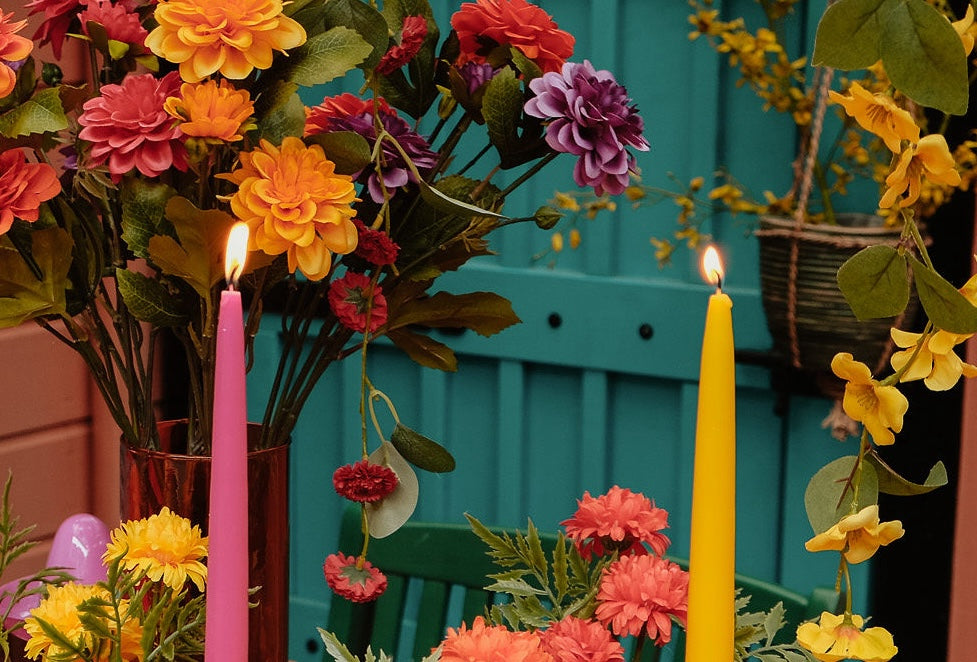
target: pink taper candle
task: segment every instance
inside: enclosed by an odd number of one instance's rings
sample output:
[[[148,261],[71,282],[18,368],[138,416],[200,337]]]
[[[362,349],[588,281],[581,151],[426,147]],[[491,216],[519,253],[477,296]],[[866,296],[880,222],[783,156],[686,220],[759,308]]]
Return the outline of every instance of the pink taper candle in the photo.
[[[248,226],[238,222],[229,235],[225,266],[228,285],[221,297],[217,329],[212,441],[212,468],[210,490],[208,575],[206,594],[205,662],[246,662],[248,657],[248,513],[247,448],[247,424],[243,311],[240,292],[234,288],[242,270],[247,250]]]
[[[730,662],[734,653],[735,609],[734,605],[735,539],[735,474],[736,470],[735,433],[735,367],[731,300],[721,289],[722,265],[715,248],[709,246],[703,260],[703,269],[709,282],[718,287],[709,299],[702,347],[695,445],[689,570],[690,578],[687,619],[686,662]]]

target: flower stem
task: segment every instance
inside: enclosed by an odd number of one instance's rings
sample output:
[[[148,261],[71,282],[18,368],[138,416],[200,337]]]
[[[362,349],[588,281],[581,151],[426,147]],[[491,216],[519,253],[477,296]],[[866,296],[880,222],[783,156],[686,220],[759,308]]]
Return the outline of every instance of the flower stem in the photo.
[[[524,183],[532,177],[544,167],[558,156],[558,152],[551,152],[538,160],[527,170],[503,190],[500,197],[504,199],[519,186]]]

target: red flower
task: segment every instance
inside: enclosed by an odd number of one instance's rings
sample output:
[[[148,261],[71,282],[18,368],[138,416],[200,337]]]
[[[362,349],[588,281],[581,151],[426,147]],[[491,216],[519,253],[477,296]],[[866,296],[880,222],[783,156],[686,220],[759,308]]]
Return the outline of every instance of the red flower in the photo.
[[[573,517],[560,523],[566,528],[567,537],[576,542],[581,555],[588,559],[594,554],[601,556],[615,549],[622,554],[646,554],[647,550],[642,543],[648,543],[657,555],[662,555],[670,544],[670,539],[659,531],[667,527],[667,511],[656,507],[650,500],[640,493],[633,493],[628,489],[614,486],[604,495],[594,498],[587,491],[578,502],[578,508]]]
[[[464,2],[451,19],[451,24],[458,35],[463,58],[477,60],[496,45],[512,45],[533,61],[545,72],[559,71],[566,60],[572,55],[575,41],[572,35],[559,29],[550,15],[540,8],[523,0],[477,0],[477,2]]]
[[[40,46],[50,42],[56,59],[60,59],[65,36],[83,4],[82,0],[32,0],[25,5],[31,15],[36,13],[43,12],[45,17],[33,36],[33,40]]]
[[[41,203],[54,197],[62,190],[55,171],[50,165],[43,163],[28,163],[24,152],[19,149],[10,149],[0,154],[0,234],[6,233],[12,225],[15,217],[30,222],[37,221],[39,214],[39,207]]]
[[[387,589],[387,579],[383,573],[364,558],[360,557],[347,556],[340,552],[328,556],[325,560],[323,568],[325,578],[330,588],[337,594],[353,602],[369,602],[378,598]]]
[[[128,10],[124,4],[113,4],[108,0],[88,0],[86,8],[79,13],[82,31],[88,36],[88,28],[87,23],[91,21],[101,24],[105,29],[108,38],[128,44],[142,47],[148,32],[141,24],[137,13]]]
[[[660,647],[671,640],[671,617],[675,617],[684,627],[687,620],[689,575],[676,564],[652,555],[624,556],[605,569],[600,581],[595,616],[618,636],[647,634]]]
[[[333,485],[338,494],[349,500],[362,503],[377,501],[389,495],[395,488],[398,482],[397,474],[388,467],[377,464],[373,464],[365,459],[355,463],[338,468],[333,475]]]
[[[374,289],[370,278],[364,274],[350,271],[330,284],[328,299],[331,308],[343,325],[355,331],[363,333],[367,327],[367,308],[370,312],[369,333],[374,332],[387,322],[387,303],[379,286]],[[370,302],[372,291],[372,305]]]
[[[380,266],[393,264],[396,260],[399,250],[399,246],[389,238],[386,232],[371,229],[358,219],[352,219],[358,231],[358,242],[355,254],[374,265]]]
[[[308,136],[332,131],[331,122],[332,118],[344,118],[354,116],[369,115],[372,119],[375,107],[378,112],[396,114],[395,110],[381,96],[375,99],[365,99],[351,93],[342,93],[344,94],[324,98],[321,104],[310,108],[306,108],[306,121],[304,134]]]
[[[400,43],[389,48],[375,68],[377,75],[388,75],[409,62],[416,56],[420,49],[428,32],[426,20],[423,16],[417,15],[415,16],[406,16],[403,20]]]
[[[568,616],[552,625],[541,633],[543,649],[552,655],[556,662],[624,662],[624,651],[619,641],[615,640],[610,631],[597,621],[581,619],[573,616]]]
[[[120,84],[102,85],[100,96],[89,100],[83,105],[84,111],[78,121],[84,127],[79,134],[79,138],[93,142],[90,156],[91,164],[98,165],[108,161],[108,169],[114,181],[119,181],[123,175],[135,169],[147,177],[155,177],[173,166],[182,171],[187,169],[186,152],[182,141],[185,137],[179,126],[164,109],[166,97],[179,95],[181,80],[178,72],[171,72],[159,80],[150,73],[126,76]]]

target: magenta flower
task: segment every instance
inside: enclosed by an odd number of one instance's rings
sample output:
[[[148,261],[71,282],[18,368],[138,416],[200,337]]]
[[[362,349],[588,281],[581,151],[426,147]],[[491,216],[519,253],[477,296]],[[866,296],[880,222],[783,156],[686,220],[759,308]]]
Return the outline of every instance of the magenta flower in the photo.
[[[148,32],[141,24],[138,14],[128,10],[124,4],[114,4],[107,0],[88,0],[86,7],[79,15],[82,31],[88,36],[88,22],[93,21],[105,27],[107,38],[132,45],[144,46],[144,42]]]
[[[410,62],[419,52],[428,32],[426,19],[421,15],[406,16],[403,21],[401,33],[401,42],[391,47],[383,56],[375,69],[377,74],[388,75]]]
[[[341,278],[335,279],[330,285],[327,297],[330,307],[343,325],[352,330],[365,333],[368,325],[372,334],[387,321],[387,304],[379,284],[374,291],[371,279],[365,274],[349,271]],[[367,313],[369,309],[369,325],[367,324]],[[372,304],[370,301],[372,292]]]
[[[339,495],[354,502],[365,503],[375,502],[389,495],[396,488],[398,481],[396,473],[387,466],[372,463],[365,459],[355,463],[340,467],[333,473],[333,484],[336,491]]]
[[[79,9],[84,5],[80,0],[32,0],[24,5],[29,10],[29,14],[44,13],[44,19],[33,35],[33,40],[40,46],[50,42],[56,59],[60,59],[66,35],[77,17]]]
[[[627,151],[628,147],[647,152],[649,146],[643,135],[643,121],[623,86],[617,83],[610,71],[595,70],[589,61],[564,64],[561,72],[546,73],[530,82],[530,89],[537,95],[525,104],[525,113],[549,121],[546,132],[546,141],[553,150],[579,156],[574,172],[574,180],[580,186],[592,186],[598,195],[623,193],[629,182],[629,173],[634,169],[635,157]]]
[[[187,170],[186,151],[182,141],[185,137],[179,126],[164,110],[164,102],[168,96],[178,96],[181,82],[178,72],[172,72],[158,80],[151,73],[127,76],[120,84],[102,85],[101,95],[86,102],[78,121],[84,127],[79,134],[80,138],[91,142],[90,165],[99,165],[107,162],[113,181],[119,181],[123,175],[135,169],[147,177],[158,176],[172,166],[182,171]]]
[[[350,556],[338,552],[328,556],[325,561],[323,567],[325,579],[332,590],[339,595],[351,601],[359,603],[374,601],[386,590],[388,582],[386,576],[369,562],[363,558]]]
[[[375,230],[366,226],[360,219],[352,219],[357,229],[358,235],[358,241],[355,254],[373,265],[382,266],[393,264],[396,260],[399,252],[399,246],[391,240],[388,234],[381,230]]]

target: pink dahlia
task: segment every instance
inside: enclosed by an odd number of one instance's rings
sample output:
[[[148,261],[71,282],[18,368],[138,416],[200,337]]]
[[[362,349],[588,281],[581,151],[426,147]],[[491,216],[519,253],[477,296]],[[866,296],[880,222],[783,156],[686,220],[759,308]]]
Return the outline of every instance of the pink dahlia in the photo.
[[[186,153],[182,140],[186,137],[164,108],[166,99],[179,93],[181,82],[178,72],[172,72],[157,80],[152,74],[129,75],[121,83],[101,86],[101,95],[86,102],[78,122],[84,127],[79,134],[80,138],[91,142],[90,163],[95,166],[107,162],[113,181],[119,181],[123,175],[135,169],[147,177],[157,176],[172,166],[184,172],[187,168]]]
[[[348,328],[363,333],[369,326],[369,332],[373,333],[387,321],[387,303],[378,284],[374,289],[371,279],[364,274],[350,271],[341,278],[335,280],[329,285],[328,300],[331,308],[341,323]],[[367,315],[368,309],[370,317],[367,326]],[[372,292],[372,304],[370,301]]]
[[[387,589],[387,579],[385,575],[364,558],[349,556],[338,552],[327,556],[323,567],[325,579],[330,588],[337,594],[351,601],[360,603],[374,601]]]
[[[655,507],[653,503],[641,493],[633,493],[629,489],[613,486],[606,494],[595,498],[586,491],[578,503],[578,508],[572,517],[560,523],[566,528],[566,536],[576,543],[582,556],[588,559],[593,555],[601,556],[617,550],[622,555],[631,554],[641,555],[648,552],[642,543],[647,543],[657,555],[663,555],[670,544],[670,539],[659,531],[668,527],[666,510]]]
[[[396,260],[399,250],[399,246],[391,240],[387,233],[380,230],[373,230],[357,219],[352,220],[358,231],[358,242],[355,254],[373,265],[380,266],[393,264]]]
[[[541,632],[542,648],[552,655],[556,662],[624,662],[624,651],[619,641],[615,639],[607,628],[597,621],[581,619],[573,616],[568,616]]]
[[[657,645],[661,646],[671,641],[671,628],[673,616],[684,628],[687,620],[689,574],[676,564],[652,555],[638,556],[623,556],[605,569],[600,581],[595,616],[618,636],[647,634]]]
[[[626,148],[647,151],[649,146],[643,135],[644,124],[624,87],[616,82],[611,72],[604,70],[596,71],[588,60],[582,63],[565,63],[561,72],[548,73],[531,81],[529,87],[537,95],[525,103],[524,109],[527,114],[550,121],[546,129],[546,140],[551,149],[579,156],[574,171],[574,180],[580,186],[593,186],[597,195],[622,193],[629,184],[630,172],[634,170],[635,158]]]
[[[30,12],[30,14],[43,13],[45,18],[33,35],[33,39],[39,46],[50,43],[56,59],[60,59],[63,46],[67,32],[73,28],[73,21],[77,20],[78,12],[85,3],[80,0],[32,0],[24,5]]]
[[[422,16],[406,16],[403,20],[400,43],[389,48],[375,68],[377,75],[388,75],[411,61],[420,50],[428,31],[426,19]]]
[[[355,463],[338,468],[333,475],[333,485],[338,494],[351,501],[363,503],[377,501],[387,496],[396,488],[398,481],[396,473],[388,467],[371,463],[365,459]]]
[[[40,204],[54,197],[62,190],[54,169],[46,163],[28,163],[23,151],[19,149],[11,149],[0,153],[0,235],[5,234],[17,218],[30,222],[38,220]]]
[[[79,13],[83,33],[88,35],[88,22],[92,21],[102,25],[105,29],[108,38],[117,41],[132,45],[144,46],[144,42],[148,32],[141,24],[138,14],[130,10],[122,3],[113,4],[110,0],[87,0],[86,8]]]
[[[513,632],[502,626],[488,626],[482,617],[478,616],[474,620],[470,629],[463,623],[459,629],[449,628],[442,646],[441,662],[470,662],[474,661],[495,662],[551,662],[555,659],[541,648],[541,640],[535,632]]]

